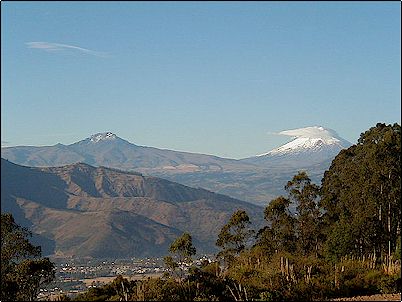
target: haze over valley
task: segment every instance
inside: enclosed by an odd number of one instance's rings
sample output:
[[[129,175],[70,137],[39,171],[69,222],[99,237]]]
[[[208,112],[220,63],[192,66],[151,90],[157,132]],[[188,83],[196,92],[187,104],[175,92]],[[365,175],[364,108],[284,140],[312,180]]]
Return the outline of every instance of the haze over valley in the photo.
[[[127,171],[135,171],[145,174],[164,178],[194,187],[199,187],[264,206],[273,198],[283,193],[283,183],[300,170],[306,170],[314,181],[320,182],[324,172],[329,166],[333,158],[344,148],[349,147],[351,143],[341,138],[334,130],[326,129],[320,126],[307,127],[285,131],[280,133],[294,138],[290,142],[265,154],[238,160],[202,154],[184,152],[140,146],[127,141],[110,132],[95,134],[78,142],[68,145],[59,144],[41,147],[25,146],[1,148],[2,157],[11,161],[22,165],[42,167],[63,165],[81,162],[96,166],[103,166],[120,169]]]

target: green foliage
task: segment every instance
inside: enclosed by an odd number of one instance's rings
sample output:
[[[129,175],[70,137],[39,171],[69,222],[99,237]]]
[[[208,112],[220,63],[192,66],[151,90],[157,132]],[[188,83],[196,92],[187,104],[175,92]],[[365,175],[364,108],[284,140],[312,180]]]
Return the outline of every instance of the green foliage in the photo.
[[[259,299],[256,300],[258,301],[276,301],[277,299],[273,293],[268,291],[264,291],[259,294]]]
[[[49,283],[53,280],[55,276],[54,271],[54,265],[47,257],[42,259],[26,259],[22,261],[14,267],[15,279],[17,282],[19,288],[19,292],[17,294],[17,300],[35,300],[39,291],[40,286]]]
[[[269,205],[265,208],[264,217],[270,225],[260,230],[257,234],[257,245],[263,248],[270,254],[280,251],[284,251],[306,255],[313,253],[318,257],[318,252],[323,240],[321,214],[318,204],[320,194],[320,190],[318,186],[312,183],[306,172],[298,172],[287,184],[285,188],[288,193],[288,197],[281,196],[271,201]],[[292,215],[289,209],[291,203],[296,204],[297,215]]]
[[[192,256],[196,254],[196,249],[192,243],[192,239],[191,235],[187,233],[184,233],[174,241],[169,248],[169,252],[174,254],[177,261],[171,256],[164,257],[164,263],[173,276],[177,268],[179,268],[179,276],[181,280],[184,276],[183,267],[184,264],[192,264]]]
[[[289,211],[290,199],[281,196],[271,201],[272,202],[265,208],[264,217],[271,225],[270,227],[266,227],[262,232],[258,232],[264,240],[264,244],[268,245],[270,250],[274,250],[276,252],[281,251],[296,252],[296,238],[295,231],[296,225],[296,220]],[[262,244],[261,240],[259,244]]]
[[[337,262],[341,257],[345,255],[349,255],[351,251],[351,246],[354,246],[355,242],[355,238],[354,229],[351,224],[344,223],[340,222],[336,222],[331,224],[331,228],[328,232],[328,238],[325,244],[324,249],[324,253],[327,259],[333,263]]]
[[[227,291],[225,281],[216,274],[216,263],[213,263],[202,268],[194,268],[191,272],[188,278],[191,284],[195,285],[195,295],[194,300],[199,301],[208,301],[229,300],[230,295]]]
[[[388,125],[378,123],[360,136],[358,143],[345,150],[341,151],[333,161],[329,170],[325,172],[322,184],[322,196],[321,205],[325,213],[328,240],[327,245],[327,251],[330,258],[336,259],[345,254],[362,255],[375,251],[379,254],[389,254],[389,246],[395,251],[398,228],[401,218],[401,201],[400,197],[401,181],[401,164],[400,160],[401,142],[400,124]],[[337,242],[342,242],[343,247],[333,250]],[[333,229],[334,223],[338,223],[335,231]]]
[[[192,243],[192,238],[190,234],[188,233],[184,233],[174,241],[171,245],[169,249],[170,253],[176,253],[179,257],[179,262],[187,261],[187,262],[192,260],[191,257],[192,256],[196,254],[196,250]]]
[[[40,258],[41,252],[40,247],[33,246],[27,238],[32,235],[28,230],[16,224],[12,215],[1,213],[1,300],[8,300],[27,301],[35,300],[41,286],[50,282],[54,279],[54,264],[47,258]]]
[[[221,248],[221,251],[217,254],[218,258],[223,258],[228,265],[234,258],[238,254],[245,249],[247,242],[250,238],[253,232],[249,227],[250,221],[248,214],[243,210],[238,210],[233,213],[228,223],[223,226],[218,236],[216,243],[217,246]]]
[[[378,293],[394,293],[400,291],[400,267],[399,269],[399,273],[393,274],[387,274],[384,270],[369,266],[366,261],[349,257],[349,258],[341,260],[338,264],[338,274],[337,272],[339,285],[336,291],[337,295],[344,296],[367,295]]]
[[[373,282],[377,282],[379,291],[384,294],[393,293],[400,293],[401,291],[401,274],[399,273],[400,274],[390,275],[382,275],[380,279],[379,280],[377,279]]]
[[[318,204],[320,193],[320,188],[316,185],[312,183],[306,172],[302,171],[295,175],[292,180],[288,182],[285,188],[289,193],[289,199],[298,206],[296,208],[297,212],[296,225],[297,249],[300,254],[307,255],[313,253],[317,255],[320,243],[322,238],[321,233],[321,215]]]
[[[12,215],[8,213],[1,213],[1,256],[2,264],[4,260],[8,263],[15,262],[28,257],[36,257],[40,256],[41,251],[41,247],[35,247],[29,242],[28,237],[32,236],[31,232],[24,228],[16,224]]]
[[[130,281],[120,275],[113,280],[113,282],[108,285],[109,292],[115,293],[115,295],[119,298],[120,302],[122,300],[127,300],[130,295],[132,295],[133,291],[133,285],[135,285],[135,281]]]

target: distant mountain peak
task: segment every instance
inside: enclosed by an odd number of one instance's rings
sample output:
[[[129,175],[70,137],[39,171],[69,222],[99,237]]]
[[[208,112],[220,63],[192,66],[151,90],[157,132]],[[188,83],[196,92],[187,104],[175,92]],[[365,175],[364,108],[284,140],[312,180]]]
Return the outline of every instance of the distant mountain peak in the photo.
[[[103,133],[97,133],[90,136],[90,138],[89,138],[91,142],[96,143],[101,141],[105,141],[114,140],[118,138],[117,135],[111,132],[105,132]]]
[[[271,156],[291,154],[295,154],[307,151],[317,152],[323,149],[332,148],[339,150],[349,147],[352,144],[339,136],[334,130],[320,126],[312,126],[308,127],[281,131],[277,134],[289,136],[294,138],[293,140],[264,154],[257,155],[257,157],[266,156]]]
[[[104,147],[108,148],[111,146],[124,145],[128,145],[135,146],[135,145],[119,137],[115,134],[111,132],[101,132],[92,135],[78,142],[74,143],[68,146],[73,147],[73,151],[77,151],[81,154],[83,152],[89,152],[84,150],[80,150],[79,148],[90,148],[94,153],[94,150],[99,150],[99,148]]]

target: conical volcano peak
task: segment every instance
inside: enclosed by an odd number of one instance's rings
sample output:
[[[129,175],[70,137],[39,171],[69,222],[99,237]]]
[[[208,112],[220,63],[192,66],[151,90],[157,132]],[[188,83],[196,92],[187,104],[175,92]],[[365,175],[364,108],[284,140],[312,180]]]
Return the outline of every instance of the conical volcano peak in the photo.
[[[73,147],[75,152],[77,151],[81,154],[89,151],[82,150],[76,148],[90,148],[92,151],[89,152],[96,152],[100,150],[99,148],[109,148],[114,146],[118,146],[127,145],[135,146],[135,145],[119,137],[115,134],[109,131],[107,132],[102,132],[96,133],[82,140],[77,142],[70,145],[69,146]]]
[[[293,154],[305,152],[319,152],[323,151],[331,153],[336,152],[351,145],[351,143],[339,136],[334,130],[320,126],[311,126],[309,127],[287,130],[282,131],[277,134],[281,135],[290,136],[295,139],[267,153],[261,154],[256,156],[275,155]]]
[[[118,138],[114,133],[110,132],[105,132],[103,133],[97,133],[90,136],[90,141],[96,143],[100,141],[114,140],[114,139]]]

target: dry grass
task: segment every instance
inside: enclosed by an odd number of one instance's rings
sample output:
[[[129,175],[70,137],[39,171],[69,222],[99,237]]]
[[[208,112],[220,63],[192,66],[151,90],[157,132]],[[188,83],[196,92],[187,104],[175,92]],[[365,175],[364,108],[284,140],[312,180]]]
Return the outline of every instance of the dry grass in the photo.
[[[344,298],[337,298],[330,301],[401,301],[401,293],[397,294],[380,294],[365,296],[360,296]]]

